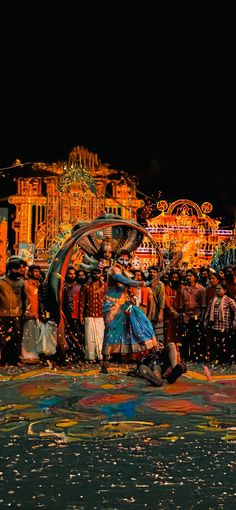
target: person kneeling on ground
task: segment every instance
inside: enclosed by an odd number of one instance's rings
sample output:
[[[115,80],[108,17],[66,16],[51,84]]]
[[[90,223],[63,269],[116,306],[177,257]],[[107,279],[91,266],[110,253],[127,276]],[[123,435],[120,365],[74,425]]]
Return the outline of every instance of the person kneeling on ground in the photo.
[[[170,342],[164,347],[160,348],[157,352],[144,356],[139,360],[135,369],[127,373],[128,376],[139,377],[145,378],[147,380],[154,386],[162,386],[165,379],[169,384],[173,384],[182,374],[187,372],[187,368],[184,362],[181,360],[178,348],[174,342]]]

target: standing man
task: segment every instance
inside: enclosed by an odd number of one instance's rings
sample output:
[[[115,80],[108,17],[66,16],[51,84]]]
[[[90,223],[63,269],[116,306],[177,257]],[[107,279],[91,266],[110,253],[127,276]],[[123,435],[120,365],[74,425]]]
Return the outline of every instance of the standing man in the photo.
[[[66,322],[65,333],[66,341],[68,346],[67,359],[69,355],[69,357],[76,362],[83,357],[83,347],[81,344],[81,327],[79,318],[80,314],[80,304],[79,306],[80,299],[81,285],[77,283],[76,276],[76,270],[73,266],[69,266],[66,275],[65,280],[65,284],[63,288],[63,295],[62,308],[65,316]]]
[[[208,305],[204,321],[208,330],[208,335],[210,346],[210,360],[222,363],[230,363],[235,362],[235,357],[236,351],[235,347],[236,337],[236,303],[234,299],[230,298],[227,294],[227,287],[225,283],[221,283],[216,286],[216,295],[210,302]]]
[[[169,275],[169,280],[165,287],[165,298],[164,321],[164,327],[165,345],[171,342],[179,343],[180,339],[179,323],[180,315],[179,311],[181,290],[182,286],[180,272],[176,269],[172,269]]]
[[[149,269],[149,274],[151,282],[150,285],[154,298],[154,304],[152,313],[151,320],[157,341],[164,344],[164,325],[163,321],[164,319],[165,297],[165,286],[163,282],[159,278],[159,271],[157,266],[151,266]]]
[[[28,267],[28,278],[25,282],[25,286],[27,297],[27,307],[24,315],[23,330],[21,354],[21,359],[23,363],[39,363],[39,356],[38,343],[41,332],[42,321],[45,322],[45,317],[44,304],[42,301],[42,290],[40,289],[42,285],[40,280],[41,274],[41,270],[40,266],[34,264]]]
[[[26,308],[26,297],[25,284],[23,278],[26,267],[25,261],[23,259],[15,257],[10,259],[7,264],[7,270],[6,275],[0,277],[0,364],[10,363],[11,364],[16,365],[19,360],[21,350],[22,328],[22,318]]]
[[[182,347],[180,348],[181,358],[185,361],[199,361],[203,360],[205,351],[204,340],[203,322],[206,308],[206,289],[197,282],[197,272],[193,269],[188,269],[186,273],[186,285],[181,288],[180,299],[180,305],[179,310],[182,314]]]
[[[104,281],[103,271],[99,268],[95,268],[91,270],[91,277],[81,289],[80,308],[80,323],[85,326],[85,359],[92,362],[101,361],[102,359],[102,349],[104,334],[103,302],[106,291],[107,285]]]

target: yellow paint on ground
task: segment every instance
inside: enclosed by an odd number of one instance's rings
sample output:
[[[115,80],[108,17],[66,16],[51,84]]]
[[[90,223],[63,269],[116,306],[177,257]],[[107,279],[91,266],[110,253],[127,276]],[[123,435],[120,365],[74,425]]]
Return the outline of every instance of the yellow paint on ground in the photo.
[[[166,436],[164,437],[159,437],[159,440],[163,440],[171,442],[174,442],[182,438],[179,437],[181,436]]]
[[[23,380],[40,376],[47,375],[51,375],[69,377],[86,377],[100,375],[100,367],[94,368],[90,370],[81,371],[81,369],[76,370],[65,370],[56,368],[50,369],[45,367],[44,369],[34,370],[26,372],[20,374],[10,375],[0,374],[0,381],[9,380]],[[188,372],[182,376],[184,378],[204,381],[208,380],[205,374],[189,370]],[[212,382],[216,382],[219,380],[236,380],[236,372],[235,374],[219,375],[212,375]],[[111,374],[115,372],[121,372],[127,374],[127,368],[120,366],[118,367],[112,367],[108,368],[108,374]]]
[[[13,410],[20,409],[26,409],[31,407],[31,405],[29,404],[8,404],[4,406],[2,406],[0,407],[0,411],[10,410],[13,409]]]
[[[78,423],[78,421],[68,420],[64,419],[58,422],[55,422],[55,426],[57,427],[64,428],[74,426],[72,425],[77,425]]]
[[[235,441],[236,439],[236,434],[228,434],[224,436],[220,439],[231,441]]]

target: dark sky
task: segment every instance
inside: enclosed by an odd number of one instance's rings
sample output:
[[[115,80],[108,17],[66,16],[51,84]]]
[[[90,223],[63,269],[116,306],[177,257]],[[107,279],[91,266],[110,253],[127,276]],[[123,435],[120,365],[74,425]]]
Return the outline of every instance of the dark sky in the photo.
[[[0,167],[9,166],[17,156],[22,162],[35,161],[53,162],[66,159],[71,149],[77,145],[82,145],[99,154],[100,159],[114,168],[118,168],[138,177],[140,190],[156,197],[160,190],[163,198],[170,202],[180,198],[187,198],[200,204],[204,201],[211,201],[214,207],[212,215],[222,218],[225,224],[234,220],[235,212],[235,133],[233,128],[235,108],[233,71],[229,55],[219,52],[217,42],[213,51],[211,44],[201,47],[196,43],[190,48],[174,38],[161,44],[156,33],[150,29],[150,35],[145,34],[145,42],[140,30],[140,23],[132,38],[128,30],[128,23],[123,31],[106,26],[98,27],[94,33],[93,27],[89,25],[89,33],[78,25],[75,33],[72,19],[69,31],[61,21],[52,31],[51,19],[40,26],[32,27],[25,32],[26,24],[19,26],[16,34],[12,25],[11,30],[14,34],[14,44],[9,45],[3,65],[5,78],[1,85],[1,138]],[[88,35],[92,32],[97,36],[88,42]],[[1,179],[1,193],[4,187]]]

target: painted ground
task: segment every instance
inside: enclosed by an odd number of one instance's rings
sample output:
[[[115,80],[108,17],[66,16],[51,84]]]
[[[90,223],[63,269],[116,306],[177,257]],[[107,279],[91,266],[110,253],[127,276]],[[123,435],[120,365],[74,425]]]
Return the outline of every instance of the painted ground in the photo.
[[[188,371],[176,383],[159,388],[150,386],[145,380],[127,377],[127,366],[111,366],[108,375],[101,375],[98,368],[89,366],[76,370],[54,368],[49,366],[34,370],[14,368],[0,370],[0,510],[12,508],[27,510],[41,509],[60,510],[126,510],[131,507],[135,510],[157,509],[196,510],[234,509],[236,502],[236,368],[209,367],[210,373],[203,366],[189,366]]]

